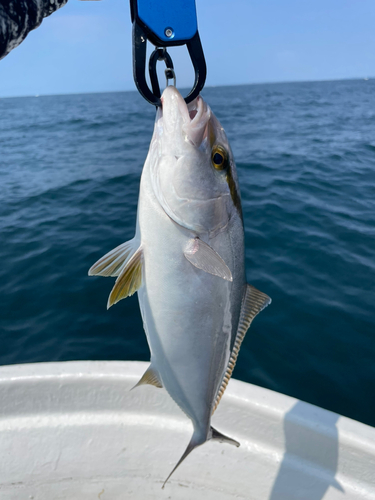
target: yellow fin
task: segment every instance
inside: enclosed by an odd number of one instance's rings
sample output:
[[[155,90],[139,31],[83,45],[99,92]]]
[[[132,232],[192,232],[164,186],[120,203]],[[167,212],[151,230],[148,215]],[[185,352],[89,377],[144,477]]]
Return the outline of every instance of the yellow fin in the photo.
[[[122,299],[132,295],[138,290],[142,282],[142,275],[143,253],[142,249],[140,246],[137,251],[130,258],[122,269],[108,298],[107,309],[118,302]]]
[[[242,304],[240,318],[237,332],[234,344],[227,368],[217,395],[212,413],[212,415],[215,411],[228,384],[235,366],[242,342],[251,323],[255,316],[271,303],[271,298],[250,285],[247,285],[243,302]]]
[[[106,254],[100,259],[89,269],[88,273],[90,276],[94,275],[98,275],[106,277],[111,276],[118,276],[121,272],[126,262],[133,253],[135,252],[139,245],[134,238],[118,246]]]
[[[150,365],[139,381],[132,389],[133,389],[139,386],[147,384],[152,385],[158,388],[162,388],[163,386],[159,376],[156,370]]]

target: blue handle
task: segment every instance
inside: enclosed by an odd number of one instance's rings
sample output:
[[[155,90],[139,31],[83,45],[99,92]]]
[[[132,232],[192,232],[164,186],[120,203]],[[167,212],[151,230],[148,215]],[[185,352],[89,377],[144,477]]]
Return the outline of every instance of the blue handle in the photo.
[[[174,44],[179,44],[179,42],[185,42],[192,39],[197,32],[197,18],[196,13],[195,0],[137,0],[138,17],[145,25],[150,30],[163,42]]]

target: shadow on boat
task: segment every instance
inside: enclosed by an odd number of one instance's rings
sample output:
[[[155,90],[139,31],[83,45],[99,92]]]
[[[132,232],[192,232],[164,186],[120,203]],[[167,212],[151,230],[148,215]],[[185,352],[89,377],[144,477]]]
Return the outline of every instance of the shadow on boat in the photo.
[[[299,400],[285,416],[284,423],[285,451],[269,500],[322,500],[330,486],[344,493],[344,489],[335,478],[338,464],[338,431],[336,425],[339,415],[329,412],[320,413],[320,408],[312,410],[310,406]],[[312,423],[311,411],[319,413],[317,423]],[[310,472],[314,468],[314,475]]]

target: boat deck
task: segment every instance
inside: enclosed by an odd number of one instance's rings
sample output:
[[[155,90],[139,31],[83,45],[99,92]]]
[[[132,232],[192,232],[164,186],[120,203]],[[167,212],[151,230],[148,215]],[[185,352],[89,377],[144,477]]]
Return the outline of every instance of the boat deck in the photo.
[[[174,474],[163,491],[161,486],[187,445],[192,432],[191,423],[163,389],[145,386],[130,391],[149,364],[138,362],[67,362],[5,366],[0,368],[0,500],[68,500],[167,499],[195,499],[297,500],[375,499],[375,429],[325,410],[277,393],[235,380],[231,381],[213,420],[213,424],[218,430],[241,442],[240,448],[212,441],[195,450]]]

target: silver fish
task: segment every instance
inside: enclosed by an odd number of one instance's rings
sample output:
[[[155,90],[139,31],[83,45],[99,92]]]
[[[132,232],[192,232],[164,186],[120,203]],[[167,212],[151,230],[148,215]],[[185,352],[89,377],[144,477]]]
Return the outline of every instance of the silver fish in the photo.
[[[108,300],[108,307],[137,291],[143,321],[151,354],[150,366],[137,385],[148,384],[164,387],[193,423],[193,435],[184,453],[167,479],[194,448],[211,439],[228,442],[239,446],[238,442],[220,433],[211,426],[211,417],[219,402],[231,376],[241,344],[253,318],[272,301],[269,297],[246,283],[244,256],[244,234],[241,203],[235,163],[225,132],[207,104],[200,96],[188,106],[175,87],[166,87],[162,97],[162,108],[158,108],[153,136],[142,174],[138,207],[136,233],[133,239],[112,250],[91,267],[89,275],[113,276],[118,277]]]

